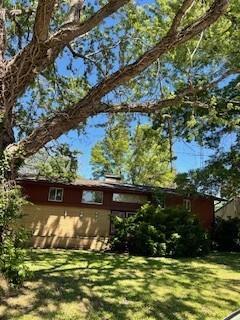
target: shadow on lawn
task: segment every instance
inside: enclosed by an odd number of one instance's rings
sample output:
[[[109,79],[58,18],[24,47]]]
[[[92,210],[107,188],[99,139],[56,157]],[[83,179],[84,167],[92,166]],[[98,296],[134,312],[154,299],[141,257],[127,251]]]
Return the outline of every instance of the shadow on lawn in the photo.
[[[29,259],[33,264],[41,266],[40,270],[34,272],[33,279],[17,292],[18,296],[25,298],[31,292],[32,300],[24,306],[18,303],[14,305],[15,311],[11,310],[13,306],[11,296],[4,298],[2,302],[6,309],[1,319],[17,319],[21,315],[28,315],[33,314],[43,319],[82,319],[78,316],[84,313],[84,319],[111,319],[118,320],[129,319],[141,312],[139,319],[151,318],[161,320],[165,319],[176,320],[183,319],[191,313],[193,319],[200,320],[206,319],[206,315],[200,312],[196,306],[202,305],[205,309],[214,307],[221,308],[221,303],[227,303],[234,308],[238,307],[235,301],[228,297],[218,296],[217,288],[227,286],[229,290],[237,291],[240,286],[240,281],[232,279],[216,281],[216,276],[209,266],[205,267],[204,262],[223,265],[223,255],[214,255],[204,259],[183,259],[173,260],[169,259],[139,258],[126,256],[65,250],[67,251],[33,251]],[[79,315],[64,316],[58,316],[62,305],[74,302],[76,310],[79,310]],[[240,255],[226,255],[227,263],[227,268],[234,270],[239,266]],[[212,288],[209,296],[204,295],[205,286]],[[157,291],[166,290],[159,296]],[[195,261],[201,264],[195,265]],[[181,287],[181,295],[178,294]]]

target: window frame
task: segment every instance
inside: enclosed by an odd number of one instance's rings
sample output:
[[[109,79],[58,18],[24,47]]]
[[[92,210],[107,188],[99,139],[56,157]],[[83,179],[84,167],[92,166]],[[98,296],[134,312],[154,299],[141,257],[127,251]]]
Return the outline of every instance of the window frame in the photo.
[[[49,187],[48,200],[50,202],[63,202],[64,196],[64,188],[54,187]],[[57,200],[56,197],[57,191],[60,190],[62,191],[61,198],[61,200]],[[53,199],[50,199],[50,194],[52,190],[55,190],[55,197],[54,201]]]
[[[112,195],[112,202],[120,203],[124,203],[137,204],[141,205],[147,202],[148,200],[146,195],[134,193],[129,193],[117,192],[113,192]],[[122,201],[114,200],[114,195],[118,195],[123,196],[121,195],[132,196],[137,196],[141,198],[142,197],[146,200],[142,201],[138,201],[136,202],[128,201]]]
[[[103,205],[104,197],[104,192],[99,190],[82,190],[82,194],[81,201],[82,204],[90,204]],[[101,201],[102,202],[91,202],[83,201],[83,198],[84,192],[98,192],[102,194]]]

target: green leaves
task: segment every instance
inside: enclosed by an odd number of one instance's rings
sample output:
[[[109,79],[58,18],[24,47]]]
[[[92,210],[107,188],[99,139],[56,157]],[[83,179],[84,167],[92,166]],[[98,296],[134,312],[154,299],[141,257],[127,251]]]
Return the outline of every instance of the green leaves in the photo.
[[[80,152],[76,150],[71,150],[67,144],[60,144],[56,147],[49,147],[47,151],[43,149],[41,150],[31,158],[28,159],[20,170],[20,173],[24,175],[24,174],[36,176],[40,176],[49,180],[66,182],[70,182],[75,180],[77,176],[78,166],[78,156]]]
[[[170,165],[171,159],[169,142],[160,129],[153,130],[150,125],[138,125],[132,133],[129,128],[130,124],[120,117],[115,120],[109,127],[106,132],[104,139],[96,144],[92,150],[91,162],[93,170],[93,174],[96,178],[104,176],[104,174],[109,173],[120,175],[127,181],[136,184],[142,184],[162,186],[170,186],[173,181],[175,175],[175,171],[170,169]]]
[[[115,232],[110,241],[112,250],[122,252],[127,251],[131,254],[150,256],[164,256],[177,257],[200,256],[209,252],[209,241],[207,233],[202,229],[196,216],[182,208],[169,208],[163,209],[159,206],[154,206],[146,203],[135,215],[125,219],[118,220],[115,226]]]
[[[23,247],[27,237],[26,233],[20,228],[19,224],[19,220],[22,216],[22,209],[26,202],[22,196],[20,188],[11,184],[6,182],[2,176],[0,183],[0,271],[12,285],[20,285],[28,273],[28,269],[24,264],[24,256],[25,258]],[[0,163],[1,171],[4,171],[4,169]]]

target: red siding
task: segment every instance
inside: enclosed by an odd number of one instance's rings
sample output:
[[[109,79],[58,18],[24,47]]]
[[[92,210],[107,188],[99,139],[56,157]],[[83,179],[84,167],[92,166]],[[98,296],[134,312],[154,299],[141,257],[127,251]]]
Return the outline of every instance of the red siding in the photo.
[[[21,186],[23,187],[23,191],[28,200],[36,204],[41,204],[80,207],[99,208],[111,210],[128,211],[137,211],[141,205],[138,204],[112,202],[112,196],[113,192],[117,192],[124,193],[124,192],[119,189],[110,190],[97,187],[86,187],[72,186],[42,182],[21,181]],[[199,218],[200,222],[205,229],[211,230],[214,220],[214,199],[201,196],[193,196],[188,198],[191,202],[192,212],[196,214]],[[104,199],[102,205],[92,204],[85,204],[81,203],[82,194],[82,190],[100,190],[104,192]],[[64,197],[63,202],[52,202],[48,200],[49,187],[54,187],[60,187],[64,188]],[[183,202],[184,196],[175,194],[166,194],[165,199],[165,206],[170,207],[183,206]],[[150,193],[138,192],[132,192],[134,191],[126,192],[125,193],[131,193],[147,195],[150,201],[151,197]]]
[[[65,206],[82,207],[87,207],[107,209],[112,210],[135,211],[139,209],[141,205],[132,203],[112,202],[112,196],[113,192],[125,193],[122,191],[116,190],[112,191],[100,189],[95,187],[88,187],[70,186],[59,184],[42,183],[32,182],[20,182],[23,189],[23,192],[26,196],[28,200],[36,204],[41,204]],[[89,204],[81,203],[82,195],[82,190],[99,190],[104,192],[103,204]],[[48,201],[48,195],[50,187],[60,187],[64,188],[63,202]],[[133,192],[140,195],[145,193]],[[130,192],[125,192],[126,193]]]
[[[194,196],[186,198],[186,197],[179,195],[167,195],[165,201],[165,206],[170,207],[183,206],[183,200],[186,199],[190,199],[191,201],[191,212],[196,214],[199,218],[199,220],[201,224],[205,229],[210,230],[211,230],[214,222],[214,200],[211,198],[209,198],[201,196]]]

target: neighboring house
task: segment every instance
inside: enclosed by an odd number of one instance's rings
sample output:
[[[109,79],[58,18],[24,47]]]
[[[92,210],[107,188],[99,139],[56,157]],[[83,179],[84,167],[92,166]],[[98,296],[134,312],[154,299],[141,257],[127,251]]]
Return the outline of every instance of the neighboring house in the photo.
[[[24,209],[24,216],[22,220],[23,225],[32,231],[32,243],[33,247],[43,247],[80,248],[101,249],[105,249],[109,237],[113,231],[110,216],[115,215],[123,217],[127,217],[133,214],[145,203],[153,198],[153,188],[145,186],[138,186],[126,184],[113,177],[108,177],[105,181],[83,180],[79,180],[74,183],[62,183],[54,182],[33,178],[22,178],[18,180],[29,203]],[[162,188],[161,191],[164,195],[164,206],[167,207],[185,206],[188,210],[197,214],[204,228],[211,230],[214,220],[214,197],[202,195],[185,196],[177,192],[173,189]]]
[[[236,217],[240,218],[240,197],[235,197],[220,208],[215,212],[216,217],[220,217],[224,219],[232,218],[236,218]]]

